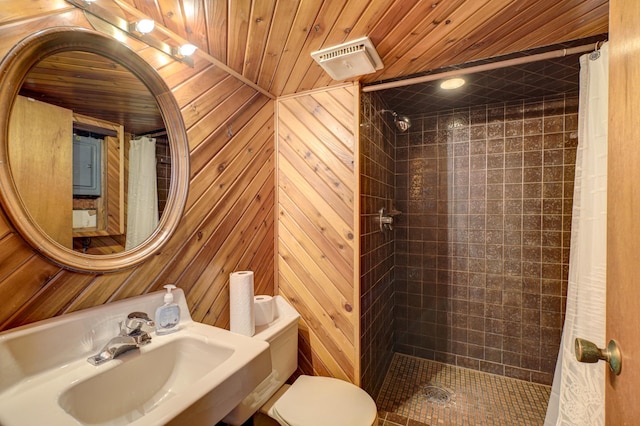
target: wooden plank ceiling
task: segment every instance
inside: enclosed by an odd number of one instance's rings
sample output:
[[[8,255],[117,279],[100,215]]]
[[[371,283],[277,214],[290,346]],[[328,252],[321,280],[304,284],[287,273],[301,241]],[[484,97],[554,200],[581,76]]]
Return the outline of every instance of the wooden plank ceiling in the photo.
[[[384,62],[384,70],[360,78],[365,83],[397,78],[443,67],[605,33],[608,29],[608,0],[232,0],[114,0],[123,8],[151,18],[174,34],[196,45],[199,49],[276,96],[284,95],[336,84],[310,57],[311,52],[367,35],[371,38]]]
[[[336,84],[309,56],[312,51],[368,35],[377,47],[386,67],[379,72],[361,77],[363,83],[394,79],[448,66],[605,33],[607,29],[608,0],[540,0],[536,1],[478,0],[442,0],[429,2],[413,0],[314,0],[97,0],[98,5],[132,21],[146,15],[159,23],[158,37],[167,41],[167,33],[197,45],[201,56],[236,73],[247,81],[256,84],[275,97]],[[110,60],[98,61],[94,55],[75,52],[56,55],[39,63],[24,82],[22,94],[109,121],[123,123],[129,132],[142,134],[162,129],[162,119],[146,88],[133,76]],[[418,112],[417,100],[429,106],[434,100],[422,93],[431,89],[412,86],[395,92],[398,103],[390,99],[391,109]],[[60,7],[73,8],[69,3],[60,2]],[[85,93],[82,99],[74,98],[74,93]],[[4,18],[10,21],[16,17],[10,13]],[[75,88],[76,92],[64,91],[66,86]],[[118,73],[118,84],[113,83],[114,73]],[[16,16],[25,11],[15,11]]]

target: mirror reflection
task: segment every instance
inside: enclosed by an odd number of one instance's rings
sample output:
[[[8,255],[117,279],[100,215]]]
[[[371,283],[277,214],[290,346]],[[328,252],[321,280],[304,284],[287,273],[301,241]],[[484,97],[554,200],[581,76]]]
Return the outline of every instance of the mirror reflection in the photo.
[[[154,97],[139,79],[119,64],[95,54],[81,51],[72,51],[55,54],[42,59],[27,74],[13,108],[10,119],[8,150],[10,167],[20,197],[31,217],[49,237],[64,247],[87,254],[109,254],[122,252],[138,246],[155,230],[167,200],[171,177],[171,153],[163,119]]]

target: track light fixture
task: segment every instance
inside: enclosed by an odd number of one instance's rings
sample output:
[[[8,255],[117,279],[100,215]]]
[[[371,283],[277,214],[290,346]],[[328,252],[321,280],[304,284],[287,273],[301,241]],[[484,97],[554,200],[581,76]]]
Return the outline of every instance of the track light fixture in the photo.
[[[190,56],[197,50],[195,46],[190,44],[181,44],[174,38],[172,39],[175,45],[173,46],[153,36],[152,33],[155,27],[155,22],[150,19],[141,19],[136,22],[129,22],[124,18],[115,14],[111,11],[101,7],[98,3],[91,0],[65,0],[69,3],[83,10],[87,18],[95,29],[121,41],[127,36],[137,39],[183,63],[193,67],[193,60]]]
[[[148,34],[152,32],[155,27],[155,23],[153,20],[149,19],[142,19],[129,26],[133,26],[135,30],[136,31],[142,34]]]
[[[182,57],[188,57],[194,54],[197,49],[195,45],[189,44],[182,44],[177,50],[177,55],[178,55]]]

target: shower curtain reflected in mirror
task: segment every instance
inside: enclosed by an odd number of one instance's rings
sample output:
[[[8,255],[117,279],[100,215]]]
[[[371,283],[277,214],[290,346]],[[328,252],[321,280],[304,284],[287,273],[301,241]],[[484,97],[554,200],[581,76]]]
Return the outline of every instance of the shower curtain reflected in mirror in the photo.
[[[129,168],[127,218],[126,251],[135,247],[145,240],[157,228],[158,220],[157,182],[156,163],[156,139],[144,136],[130,141],[129,160]]]
[[[545,425],[604,425],[604,391],[605,363],[586,364],[577,362],[574,351],[574,340],[578,337],[592,341],[600,347],[605,347],[606,247],[607,170],[608,71],[608,46],[606,42],[599,51],[581,56],[578,143],[576,165],[568,283],[565,322]]]

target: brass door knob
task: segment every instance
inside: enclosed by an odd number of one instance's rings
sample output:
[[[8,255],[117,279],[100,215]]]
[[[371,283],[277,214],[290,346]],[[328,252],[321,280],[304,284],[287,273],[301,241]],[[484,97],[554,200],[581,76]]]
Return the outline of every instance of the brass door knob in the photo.
[[[579,362],[590,363],[595,363],[600,360],[604,360],[608,363],[611,370],[614,374],[619,375],[621,371],[622,358],[620,348],[615,340],[610,340],[606,348],[602,349],[598,348],[595,344],[587,340],[579,338],[575,338],[575,352],[576,358]]]

